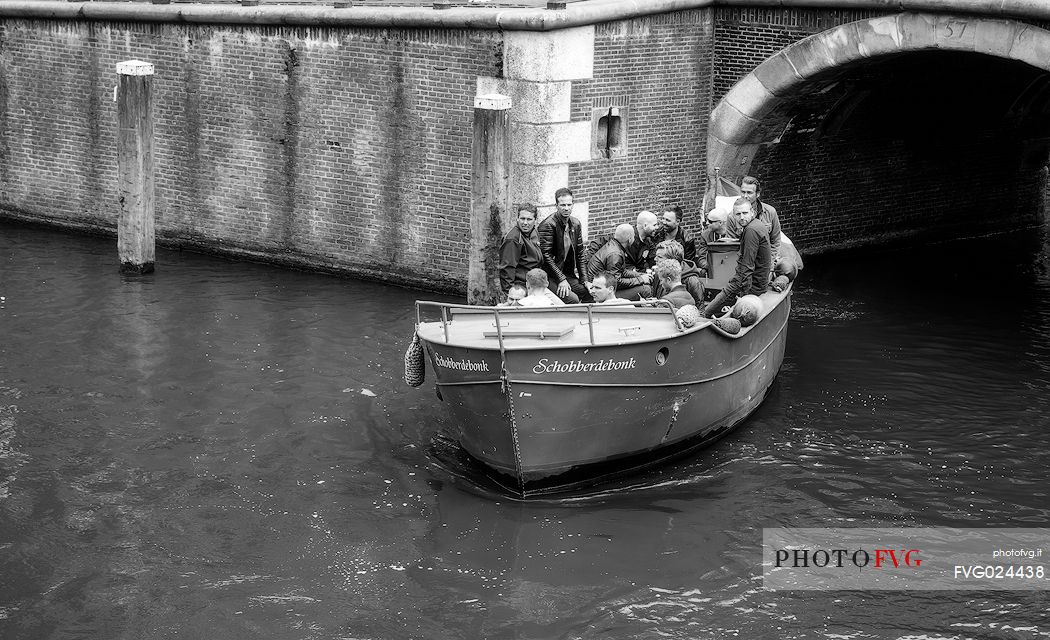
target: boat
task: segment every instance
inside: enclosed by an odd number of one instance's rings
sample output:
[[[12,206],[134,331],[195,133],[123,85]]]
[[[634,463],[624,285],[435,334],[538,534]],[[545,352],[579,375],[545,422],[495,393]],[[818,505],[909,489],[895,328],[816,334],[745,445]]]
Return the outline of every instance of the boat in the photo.
[[[514,496],[524,498],[588,485],[658,464],[710,444],[744,421],[764,400],[784,360],[791,292],[790,284],[781,291],[770,290],[760,295],[762,311],[756,322],[733,333],[716,320],[702,319],[687,327],[665,300],[620,305],[580,304],[551,307],[484,307],[417,300],[417,336],[435,380],[437,394],[451,415],[455,440],[489,477]],[[721,288],[735,270],[738,242],[711,243],[709,288]]]

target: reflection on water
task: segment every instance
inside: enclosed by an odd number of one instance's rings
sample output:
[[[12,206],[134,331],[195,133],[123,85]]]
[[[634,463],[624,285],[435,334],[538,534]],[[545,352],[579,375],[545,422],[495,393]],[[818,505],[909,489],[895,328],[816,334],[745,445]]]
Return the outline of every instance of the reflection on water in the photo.
[[[762,590],[759,552],[763,526],[1047,526],[1050,510],[1043,453],[1050,445],[1050,279],[1045,238],[1029,235],[854,258],[811,259],[797,288],[785,364],[766,402],[736,434],[692,458],[587,494],[520,503],[466,481],[431,384],[412,390],[401,383],[402,357],[414,320],[412,291],[177,252],[159,252],[157,273],[140,279],[119,276],[112,242],[4,224],[0,239],[0,638],[583,638],[632,637],[1026,638],[1050,636],[1046,599],[1037,592],[787,593]],[[990,242],[1006,261],[973,260]]]

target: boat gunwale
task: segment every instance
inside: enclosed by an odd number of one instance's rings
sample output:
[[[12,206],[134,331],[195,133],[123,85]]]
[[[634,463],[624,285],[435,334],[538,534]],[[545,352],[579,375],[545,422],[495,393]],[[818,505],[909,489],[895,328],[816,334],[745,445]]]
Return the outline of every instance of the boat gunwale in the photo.
[[[513,384],[519,384],[549,386],[604,387],[612,388],[623,387],[642,387],[649,388],[678,387],[703,384],[733,375],[742,370],[758,359],[775,344],[787,328],[788,322],[786,318],[778,330],[764,346],[750,358],[732,370],[703,379],[679,382],[655,383],[641,383],[637,382],[625,383],[594,383],[578,382],[544,381],[507,378],[506,382]],[[436,381],[435,386],[460,386],[494,384],[502,383],[503,379],[493,380],[445,382]],[[595,345],[603,347],[615,345]]]
[[[522,339],[498,337],[499,344],[493,345],[445,340],[440,342],[421,335],[421,340],[437,345],[491,351],[529,351],[605,347],[633,345],[677,339],[704,329],[710,328],[723,337],[735,340],[745,337],[752,328],[756,327],[791,295],[792,289],[791,284],[781,292],[776,292],[776,304],[765,310],[762,316],[752,325],[743,328],[736,334],[728,333],[706,318],[692,327],[684,327],[671,308],[669,312],[678,328],[676,332],[610,342],[599,342],[592,339],[591,342],[544,344],[545,339],[523,344],[509,344],[507,340]],[[578,312],[590,309],[587,321],[580,321],[581,325],[585,324],[592,325],[590,311],[596,311],[600,314],[641,312],[648,315],[668,308],[662,306],[657,308],[637,306],[653,302],[635,302],[629,309],[627,305],[601,305],[597,303],[582,303],[548,307],[537,307],[527,308],[478,306],[417,300],[417,335],[421,324],[435,325],[444,324],[446,320],[420,321],[420,305],[432,305],[440,309],[469,309],[472,315],[481,315],[489,311],[497,319],[499,314],[508,312],[512,315],[519,315],[531,312],[554,313]]]

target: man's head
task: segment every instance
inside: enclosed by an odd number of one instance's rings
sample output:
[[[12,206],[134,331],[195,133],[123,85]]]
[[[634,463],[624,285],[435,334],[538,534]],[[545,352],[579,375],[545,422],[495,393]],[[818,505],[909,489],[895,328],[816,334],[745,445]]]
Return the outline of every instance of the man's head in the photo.
[[[639,238],[645,239],[654,234],[659,227],[659,222],[656,215],[649,211],[642,211],[637,216],[636,226]]]
[[[614,232],[614,237],[619,243],[625,247],[629,245],[634,240],[634,228],[629,224],[622,224],[617,226]]]
[[[507,296],[507,304],[510,306],[520,306],[520,302],[522,298],[526,297],[527,293],[525,287],[520,284],[513,284],[508,291]]]
[[[660,223],[667,237],[675,237],[677,233],[682,220],[683,214],[680,207],[676,206],[661,213]]]
[[[751,203],[753,203],[760,198],[761,190],[761,186],[759,180],[752,176],[746,176],[741,180],[740,187],[742,196],[746,198]]]
[[[751,203],[746,197],[742,196],[734,202],[733,211],[733,215],[737,217],[742,227],[745,226],[754,218],[754,211]]]
[[[706,223],[708,227],[713,227],[715,230],[720,232],[724,230],[728,215],[725,211],[717,209],[710,211],[706,216]]]
[[[656,262],[654,269],[657,276],[664,285],[669,287],[677,285],[681,283],[681,265],[677,260],[669,259],[661,259]]]
[[[574,197],[572,191],[568,188],[564,187],[558,189],[555,193],[556,212],[562,220],[567,220],[571,214],[574,201]]]
[[[680,262],[684,259],[684,251],[682,245],[673,239],[671,240],[665,240],[657,244],[655,256],[657,260],[671,259]]]
[[[530,234],[535,227],[537,215],[537,208],[532,203],[525,203],[518,206],[517,223],[520,230],[523,234]]]
[[[590,282],[588,286],[590,293],[597,303],[601,303],[615,296],[616,276],[607,272],[603,272],[596,275]]]
[[[549,281],[546,273],[543,269],[537,268],[529,270],[526,274],[526,283],[528,291],[530,295],[547,289]]]

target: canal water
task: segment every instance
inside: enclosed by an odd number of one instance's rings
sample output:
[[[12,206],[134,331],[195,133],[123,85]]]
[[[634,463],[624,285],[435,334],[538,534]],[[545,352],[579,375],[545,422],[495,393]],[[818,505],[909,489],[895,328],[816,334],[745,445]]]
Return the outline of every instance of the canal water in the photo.
[[[83,639],[724,638],[1037,638],[1050,636],[1047,592],[774,592],[762,588],[760,551],[763,527],[1045,527],[1050,521],[1050,417],[1050,248],[1042,230],[868,255],[810,260],[796,289],[785,364],[766,402],[735,434],[696,456],[585,495],[522,504],[473,486],[445,437],[448,421],[430,383],[414,390],[401,383],[403,353],[412,330],[414,291],[182,252],[160,251],[154,276],[119,276],[113,241],[3,223],[0,227],[0,639]]]

